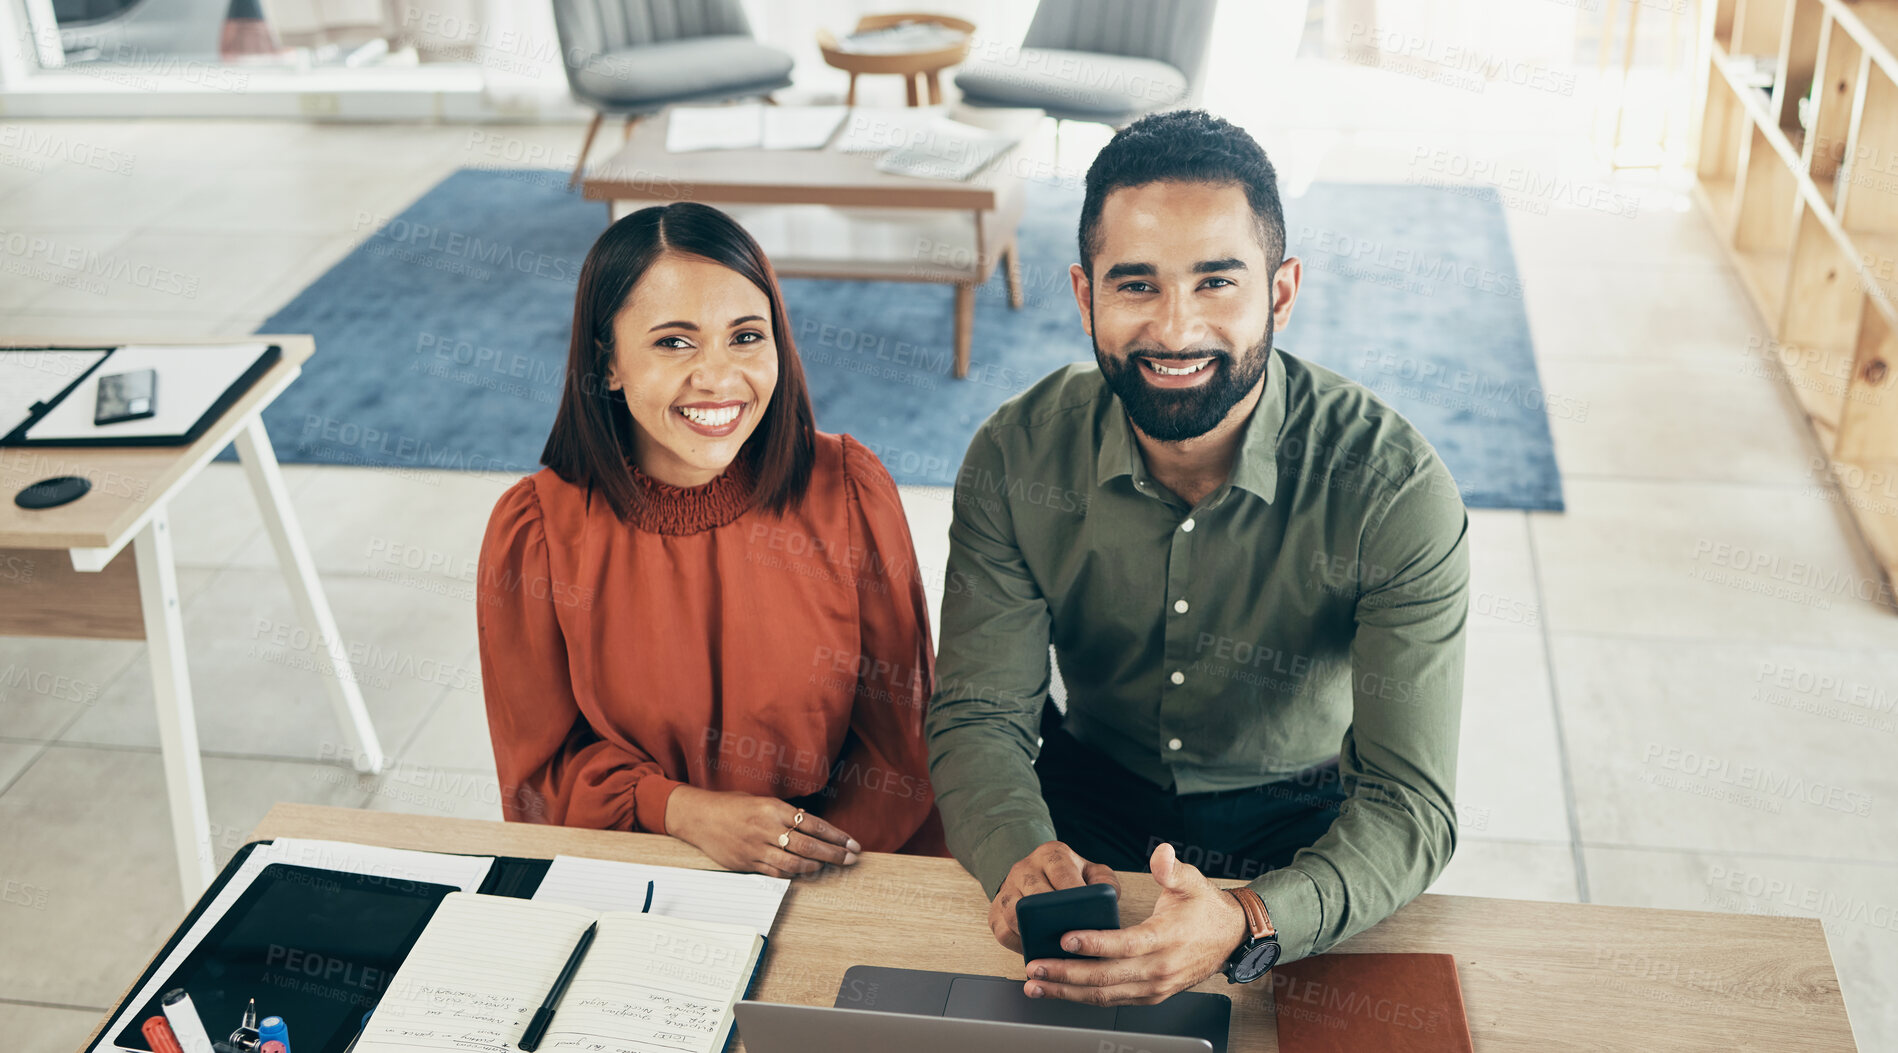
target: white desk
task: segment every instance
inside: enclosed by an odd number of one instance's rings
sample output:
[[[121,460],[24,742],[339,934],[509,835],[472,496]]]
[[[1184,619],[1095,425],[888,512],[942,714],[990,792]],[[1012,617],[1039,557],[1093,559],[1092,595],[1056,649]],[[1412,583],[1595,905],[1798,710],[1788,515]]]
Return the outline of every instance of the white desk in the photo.
[[[284,354],[200,439],[188,445],[153,447],[0,447],[0,566],[31,568],[29,573],[0,574],[0,634],[146,640],[184,900],[193,903],[215,875],[168,513],[169,503],[217,452],[234,442],[304,627],[324,646],[335,675],[326,679],[336,716],[355,750],[354,762],[359,771],[380,771],[384,758],[259,415],[300,373],[300,367],[314,352],[309,335],[265,335],[193,344],[275,342]],[[94,488],[79,500],[57,508],[30,511],[14,504],[13,495],[34,481],[58,475],[79,475],[91,479]],[[86,340],[13,341],[9,346],[112,346],[145,342],[135,337]]]

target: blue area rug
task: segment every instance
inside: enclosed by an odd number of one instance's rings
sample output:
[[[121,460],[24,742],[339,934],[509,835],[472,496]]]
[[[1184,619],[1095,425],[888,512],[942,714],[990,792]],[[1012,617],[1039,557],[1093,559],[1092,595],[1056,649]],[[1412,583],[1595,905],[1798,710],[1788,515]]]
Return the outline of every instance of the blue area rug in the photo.
[[[259,332],[314,333],[318,354],[263,417],[282,461],[393,467],[534,470],[558,401],[578,270],[605,222],[604,208],[565,190],[562,172],[463,169],[429,191],[268,320]],[[1275,339],[1280,348],[1360,380],[1402,411],[1434,444],[1474,507],[1560,510],[1563,502],[1546,413],[1578,410],[1541,390],[1501,204],[1492,190],[1321,183],[1286,204],[1289,250],[1305,259],[1305,276],[1292,324]],[[900,483],[951,486],[974,428],[1002,401],[1065,362],[1092,360],[1068,286],[1080,200],[1079,191],[1032,183],[1020,235],[1025,306],[1009,310],[1000,273],[978,291],[970,379],[951,380],[953,296],[947,285],[785,280],[787,305],[822,430],[851,433],[878,453]]]

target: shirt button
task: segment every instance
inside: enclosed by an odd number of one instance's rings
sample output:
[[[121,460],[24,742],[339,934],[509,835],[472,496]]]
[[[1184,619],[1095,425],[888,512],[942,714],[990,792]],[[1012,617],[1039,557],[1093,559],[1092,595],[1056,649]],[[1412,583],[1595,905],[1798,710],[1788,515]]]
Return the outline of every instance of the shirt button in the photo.
[[[1184,683],[1184,676],[1182,672],[1176,670],[1171,674],[1170,679],[1174,685],[1180,685]]]
[[[1194,519],[1189,517],[1180,524],[1180,529],[1184,532],[1192,532],[1195,528],[1196,523]]]
[[[1177,738],[1172,738],[1168,744],[1168,749],[1176,751],[1182,749],[1183,743],[1181,739]]]
[[[1173,609],[1178,613],[1186,613],[1189,608],[1188,602],[1183,599],[1176,601]]]

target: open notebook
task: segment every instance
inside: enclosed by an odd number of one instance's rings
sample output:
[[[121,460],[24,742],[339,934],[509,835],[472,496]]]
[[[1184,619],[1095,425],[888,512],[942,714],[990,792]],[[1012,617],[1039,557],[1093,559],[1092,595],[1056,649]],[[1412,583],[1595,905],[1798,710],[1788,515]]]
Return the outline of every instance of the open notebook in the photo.
[[[354,1053],[421,1053],[425,1051],[512,1051],[586,928],[598,921],[597,935],[560,1003],[540,1049],[610,1053],[722,1050],[732,1025],[732,1007],[745,993],[766,941],[748,926],[621,911],[602,912],[564,904],[453,892],[445,897],[385,991]]]

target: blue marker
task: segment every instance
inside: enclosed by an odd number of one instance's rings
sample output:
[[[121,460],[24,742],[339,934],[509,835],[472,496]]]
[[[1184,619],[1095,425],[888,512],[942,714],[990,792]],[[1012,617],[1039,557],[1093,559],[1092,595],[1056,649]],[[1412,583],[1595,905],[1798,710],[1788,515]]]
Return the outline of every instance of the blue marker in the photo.
[[[263,1019],[258,1028],[261,1042],[277,1041],[283,1045],[283,1053],[291,1053],[287,1027],[285,1021],[279,1016],[272,1015]]]

